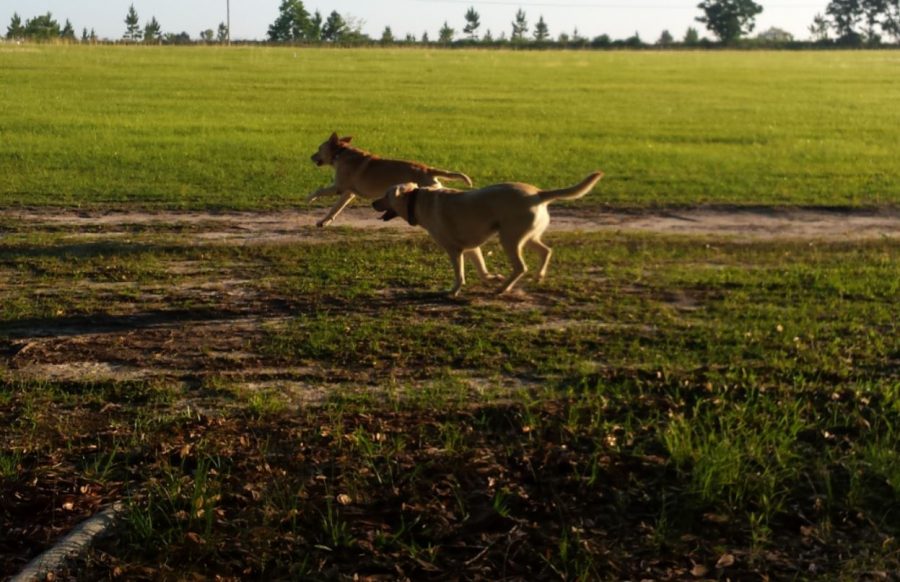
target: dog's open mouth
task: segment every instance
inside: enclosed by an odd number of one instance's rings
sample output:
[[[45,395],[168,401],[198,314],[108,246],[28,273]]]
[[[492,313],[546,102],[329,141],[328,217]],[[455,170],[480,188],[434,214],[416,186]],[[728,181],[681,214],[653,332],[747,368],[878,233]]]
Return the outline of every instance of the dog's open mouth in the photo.
[[[373,201],[372,206],[376,211],[383,212],[380,220],[388,221],[399,216],[394,210],[390,207],[385,198],[381,198]]]

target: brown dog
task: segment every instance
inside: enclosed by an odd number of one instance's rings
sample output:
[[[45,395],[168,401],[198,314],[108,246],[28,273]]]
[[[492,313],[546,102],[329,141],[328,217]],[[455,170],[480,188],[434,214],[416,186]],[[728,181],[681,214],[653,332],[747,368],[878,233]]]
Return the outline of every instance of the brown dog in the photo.
[[[384,213],[383,220],[389,220],[399,215],[414,226],[420,224],[449,255],[455,273],[455,283],[449,292],[456,297],[465,282],[463,256],[469,254],[484,277],[486,272],[480,248],[492,235],[499,234],[500,242],[514,270],[499,289],[500,294],[510,292],[527,271],[522,252],[527,247],[537,252],[541,258],[539,279],[545,278],[552,250],[540,240],[550,221],[547,206],[557,200],[572,200],[580,198],[589,193],[604,174],[598,171],[591,174],[578,184],[568,188],[545,191],[524,183],[505,183],[468,191],[422,188],[413,183],[397,185],[388,189],[384,196],[373,203],[373,208]]]
[[[339,194],[340,198],[321,221],[317,222],[317,226],[322,227],[331,223],[357,195],[372,201],[382,197],[387,189],[393,185],[410,182],[423,186],[442,187],[437,178],[461,180],[472,186],[472,180],[464,174],[432,168],[420,163],[401,160],[384,159],[350,145],[352,137],[339,138],[335,132],[330,138],[320,145],[317,152],[310,157],[318,166],[331,165],[335,167],[335,179],[332,185],[318,190],[307,197],[307,201],[311,202],[321,196],[331,194]]]

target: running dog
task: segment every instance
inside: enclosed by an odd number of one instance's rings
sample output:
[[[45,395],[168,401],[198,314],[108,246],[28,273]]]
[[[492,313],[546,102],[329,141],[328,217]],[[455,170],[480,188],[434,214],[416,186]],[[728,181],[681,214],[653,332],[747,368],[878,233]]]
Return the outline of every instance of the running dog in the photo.
[[[525,247],[535,250],[541,257],[539,280],[545,278],[552,250],[540,240],[550,221],[547,206],[557,200],[572,200],[580,198],[589,193],[604,174],[598,170],[573,187],[557,190],[543,191],[531,185],[520,183],[504,183],[469,191],[464,191],[422,187],[414,183],[399,184],[388,189],[384,196],[373,202],[373,208],[384,214],[381,219],[388,220],[400,216],[412,225],[421,225],[449,255],[455,273],[455,283],[448,293],[456,297],[465,281],[463,255],[468,252],[475,260],[480,273],[487,274],[480,248],[493,234],[498,233],[500,242],[510,261],[513,271],[499,289],[500,294],[510,292],[528,270],[522,255]]]
[[[321,144],[311,159],[317,166],[330,165],[335,168],[335,179],[332,185],[318,190],[307,197],[308,203],[323,195],[336,194],[341,196],[323,219],[316,223],[320,228],[331,224],[334,220],[356,196],[372,200],[379,199],[390,186],[403,183],[412,183],[426,187],[441,187],[440,178],[463,181],[472,187],[472,180],[465,174],[433,168],[417,162],[382,158],[350,145],[352,137],[340,137],[334,132],[330,138]]]

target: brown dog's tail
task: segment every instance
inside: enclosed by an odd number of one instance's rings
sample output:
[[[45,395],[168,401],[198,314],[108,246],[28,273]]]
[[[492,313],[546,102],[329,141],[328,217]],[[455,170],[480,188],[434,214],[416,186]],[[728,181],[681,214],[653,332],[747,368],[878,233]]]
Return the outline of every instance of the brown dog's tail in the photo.
[[[592,190],[596,183],[604,176],[603,172],[598,171],[591,174],[578,184],[569,188],[549,191],[541,191],[538,195],[541,204],[550,203],[556,200],[574,200],[582,197]]]
[[[429,168],[428,171],[429,175],[452,180],[460,180],[466,182],[467,186],[473,187],[473,181],[466,175],[462,173],[449,171],[433,168]]]

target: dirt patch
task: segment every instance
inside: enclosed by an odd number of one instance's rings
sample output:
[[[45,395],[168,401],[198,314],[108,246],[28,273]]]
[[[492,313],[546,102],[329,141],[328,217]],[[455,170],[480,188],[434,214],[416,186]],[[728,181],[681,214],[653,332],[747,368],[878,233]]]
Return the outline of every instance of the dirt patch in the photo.
[[[746,238],[857,240],[900,236],[900,210],[892,208],[878,209],[839,209],[752,207],[708,207],[674,210],[641,210],[629,211],[588,208],[556,207],[552,212],[551,231],[571,232],[576,231],[591,232],[612,231],[696,235],[710,235]],[[410,231],[410,226],[399,220],[384,223],[369,208],[358,206],[346,210],[329,229],[319,229],[314,226],[323,209],[268,212],[230,212],[178,211],[145,212],[129,211],[80,211],[49,209],[0,210],[0,220],[30,224],[34,227],[63,229],[75,236],[101,233],[108,235],[139,228],[191,230],[198,243],[234,242],[262,243],[301,239],[312,240],[329,236],[337,227],[394,232]]]
[[[366,379],[329,377],[335,373],[309,369],[271,373],[271,364],[247,350],[292,316],[297,308],[283,298],[264,297],[250,284],[255,272],[236,262],[222,272],[202,262],[182,260],[169,263],[166,270],[180,279],[170,284],[75,280],[67,293],[87,294],[116,306],[110,314],[78,315],[8,321],[0,326],[0,363],[16,376],[64,381],[91,380],[118,381],[164,379],[199,383],[213,377],[254,388],[281,385],[295,395],[308,390],[312,378],[316,384]],[[329,241],[364,235],[404,237],[417,231],[401,221],[381,222],[375,213],[360,205],[345,212],[333,227],[322,229],[314,227],[323,209],[270,212],[85,211],[50,209],[0,209],[0,241],[5,233],[52,233],[80,244],[112,237],[140,238],[141,233],[171,235],[178,245],[254,244]],[[613,211],[562,206],[555,208],[551,229],[560,232],[640,232],[759,239],[859,240],[900,237],[900,209],[842,210],[791,208],[703,208],[676,210]],[[523,292],[502,299],[505,309],[532,309],[540,298]],[[578,327],[583,322],[552,318],[535,326],[537,332]],[[26,276],[11,269],[0,288],[33,284]],[[689,297],[673,296],[669,302],[678,311],[691,311],[698,307]],[[424,301],[422,312],[455,309],[442,301]],[[394,289],[376,294],[385,302],[409,301],[409,297],[397,297]],[[477,304],[492,305],[501,300],[477,293],[468,297]],[[31,296],[59,295],[60,289],[30,287]],[[313,394],[295,398],[301,402],[321,397]]]

